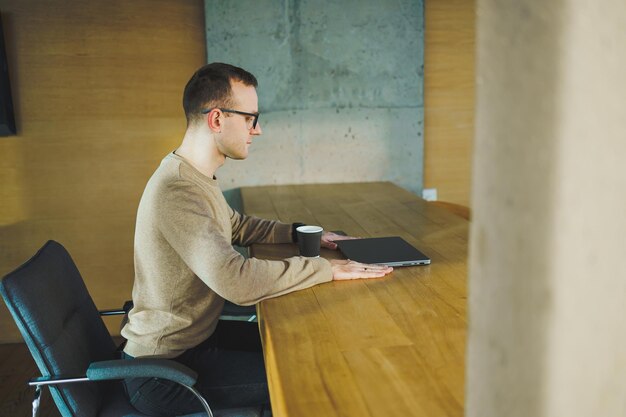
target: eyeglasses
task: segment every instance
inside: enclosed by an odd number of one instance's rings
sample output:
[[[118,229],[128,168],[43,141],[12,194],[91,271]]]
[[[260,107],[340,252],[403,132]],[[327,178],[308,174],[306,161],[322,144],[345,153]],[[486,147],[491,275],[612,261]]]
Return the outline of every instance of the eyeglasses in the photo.
[[[248,118],[247,120],[247,124],[249,129],[256,129],[256,128],[260,114],[261,113],[252,113],[244,112],[232,109],[218,108],[221,111],[226,113],[230,113],[237,114],[249,117],[253,117],[251,125]],[[202,112],[203,114],[207,114],[213,110],[214,109],[203,109]]]

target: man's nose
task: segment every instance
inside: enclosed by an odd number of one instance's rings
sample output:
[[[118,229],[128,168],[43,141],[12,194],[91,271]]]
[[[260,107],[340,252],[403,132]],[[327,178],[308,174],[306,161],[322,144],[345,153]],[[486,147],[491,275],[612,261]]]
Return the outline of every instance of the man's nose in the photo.
[[[255,128],[252,129],[252,134],[257,135],[261,135],[262,133],[262,129],[260,123],[261,122],[258,122]]]

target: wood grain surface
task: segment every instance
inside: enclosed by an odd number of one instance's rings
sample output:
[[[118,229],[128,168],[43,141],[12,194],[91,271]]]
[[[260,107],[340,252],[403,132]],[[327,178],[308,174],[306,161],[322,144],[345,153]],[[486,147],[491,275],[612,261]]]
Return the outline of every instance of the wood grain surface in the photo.
[[[410,193],[390,183],[340,184],[253,187],[242,189],[244,211],[248,214],[290,222],[299,221],[323,226],[327,230],[342,230],[355,237],[401,236],[432,258],[432,265],[397,268],[389,276],[380,279],[333,282],[261,302],[258,309],[274,416],[462,416],[464,400],[464,365],[466,330],[467,221],[444,209],[432,206]],[[254,245],[251,255],[262,258],[282,258],[297,255],[296,245]],[[322,249],[324,258],[342,258],[340,252]]]
[[[97,306],[102,309],[120,307],[130,296],[134,277],[133,258],[133,238],[137,206],[147,181],[165,155],[176,147],[185,132],[185,119],[181,104],[183,87],[193,72],[206,61],[203,1],[135,0],[88,1],[72,0],[0,0],[13,97],[19,135],[0,138],[0,234],[0,277],[29,259],[48,239],[57,240],[67,248],[76,263]],[[0,301],[0,343],[17,342],[22,339],[4,304]],[[108,328],[114,334],[119,334],[119,322]]]
[[[439,200],[449,201],[465,206],[470,206],[475,104],[475,74],[476,0],[435,0],[425,2],[424,59],[424,188],[437,188]]]

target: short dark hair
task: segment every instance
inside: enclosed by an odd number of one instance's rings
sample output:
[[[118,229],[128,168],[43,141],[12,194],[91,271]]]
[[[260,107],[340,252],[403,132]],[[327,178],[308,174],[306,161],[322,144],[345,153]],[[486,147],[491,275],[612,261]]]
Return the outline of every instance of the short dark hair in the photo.
[[[202,110],[207,108],[224,107],[228,107],[232,106],[232,96],[231,81],[237,81],[249,86],[257,87],[258,83],[256,78],[250,73],[238,67],[223,63],[210,63],[197,70],[185,86],[183,97],[183,106],[188,125],[193,121],[202,118]]]

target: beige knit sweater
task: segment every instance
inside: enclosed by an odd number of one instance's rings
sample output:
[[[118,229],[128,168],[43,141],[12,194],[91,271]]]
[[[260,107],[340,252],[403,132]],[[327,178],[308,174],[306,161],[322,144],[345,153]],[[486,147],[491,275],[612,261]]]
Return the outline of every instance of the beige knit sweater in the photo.
[[[165,157],[149,181],[139,204],[135,234],[135,278],[132,296],[135,305],[129,314],[129,321],[122,330],[122,335],[128,340],[124,351],[134,357],[150,356],[175,357],[209,337],[215,329],[225,298],[239,305],[250,305],[264,299],[281,295],[332,280],[330,263],[322,258],[314,259],[295,257],[279,261],[272,261],[253,258],[246,259],[233,249],[233,244],[247,246],[255,242],[274,243],[291,242],[291,225],[242,215],[233,210],[226,202],[216,180],[203,175],[183,158],[172,153]]]

